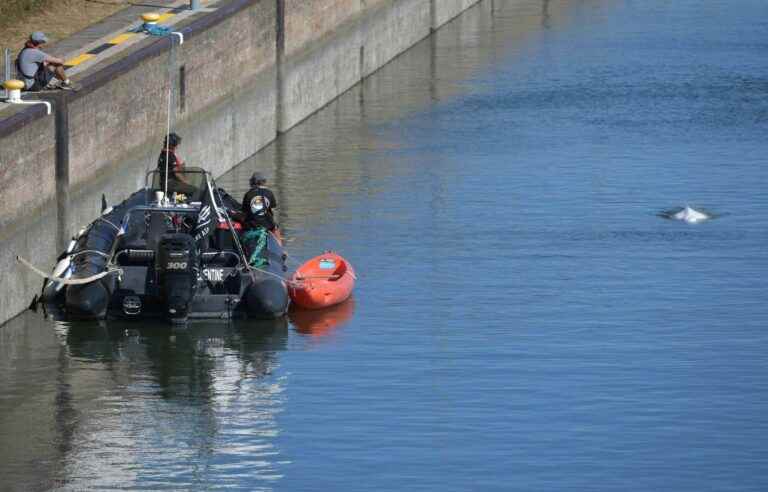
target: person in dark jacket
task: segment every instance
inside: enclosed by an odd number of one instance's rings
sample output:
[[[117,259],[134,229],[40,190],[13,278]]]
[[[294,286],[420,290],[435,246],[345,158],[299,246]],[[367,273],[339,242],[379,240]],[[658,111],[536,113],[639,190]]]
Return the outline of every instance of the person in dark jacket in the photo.
[[[164,146],[160,153],[157,166],[160,178],[160,189],[165,188],[166,172],[166,161],[168,172],[168,193],[172,194],[173,192],[185,194],[189,197],[197,191],[197,187],[189,184],[181,172],[184,170],[184,162],[177,153],[177,149],[181,143],[182,139],[178,134],[172,132],[165,137]]]
[[[244,196],[242,204],[241,220],[245,227],[242,237],[243,244],[248,255],[250,265],[256,267],[261,266],[265,260],[264,253],[264,248],[267,243],[268,231],[282,244],[282,240],[279,228],[275,221],[273,211],[277,206],[277,201],[272,191],[265,187],[266,179],[262,174],[255,172],[250,179],[251,188]]]
[[[261,227],[273,232],[277,230],[278,226],[274,218],[274,214],[273,210],[277,208],[277,201],[272,191],[264,186],[267,180],[261,173],[255,172],[250,179],[250,184],[251,188],[244,196],[242,204],[242,209],[244,216],[244,225],[249,229],[253,229]]]

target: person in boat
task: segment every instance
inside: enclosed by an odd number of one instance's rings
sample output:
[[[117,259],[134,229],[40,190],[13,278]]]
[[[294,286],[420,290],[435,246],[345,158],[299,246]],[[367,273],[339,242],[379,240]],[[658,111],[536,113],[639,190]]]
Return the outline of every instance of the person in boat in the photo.
[[[64,69],[64,60],[47,54],[40,49],[48,40],[43,32],[32,32],[16,60],[16,69],[25,84],[25,91],[38,91],[55,88],[58,84],[65,88],[72,88],[73,84],[66,75]]]
[[[168,171],[168,189],[167,191],[169,195],[175,192],[183,194],[189,197],[197,191],[196,187],[187,182],[182,173],[184,166],[184,162],[176,152],[183,139],[177,134],[173,132],[167,135],[164,141],[164,146],[160,153],[157,166],[160,178],[160,189],[164,188],[166,177],[166,163]]]
[[[259,172],[254,172],[249,181],[251,188],[244,196],[242,204],[242,209],[244,216],[243,221],[246,229],[250,229],[263,228],[273,232],[277,230],[278,226],[274,218],[274,211],[277,207],[277,202],[273,192],[265,186],[267,181],[265,177]]]
[[[266,243],[267,231],[272,232],[277,239],[281,241],[279,227],[275,220],[273,211],[277,206],[277,201],[272,191],[265,186],[267,180],[261,173],[255,172],[250,179],[251,188],[244,196],[242,204],[242,212],[236,217],[244,223],[243,243],[248,254],[250,264],[257,267],[263,265],[263,247]]]

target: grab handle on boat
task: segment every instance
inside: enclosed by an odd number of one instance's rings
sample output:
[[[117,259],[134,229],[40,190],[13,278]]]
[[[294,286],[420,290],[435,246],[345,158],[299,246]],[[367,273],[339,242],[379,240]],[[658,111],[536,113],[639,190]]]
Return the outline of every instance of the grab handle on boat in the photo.
[[[38,269],[28,261],[17,254],[16,260],[27,267],[35,273],[43,278],[66,285],[81,285],[93,282],[99,280],[104,277],[111,274],[116,273],[121,277],[123,272],[120,268],[109,269],[94,275],[84,278],[62,278],[47,274],[44,272]]]

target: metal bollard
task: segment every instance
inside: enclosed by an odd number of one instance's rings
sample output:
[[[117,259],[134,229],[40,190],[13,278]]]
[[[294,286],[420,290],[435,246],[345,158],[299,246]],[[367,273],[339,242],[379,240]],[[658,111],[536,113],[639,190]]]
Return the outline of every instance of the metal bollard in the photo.
[[[190,8],[192,11],[199,10],[200,8],[200,0],[190,0]]]

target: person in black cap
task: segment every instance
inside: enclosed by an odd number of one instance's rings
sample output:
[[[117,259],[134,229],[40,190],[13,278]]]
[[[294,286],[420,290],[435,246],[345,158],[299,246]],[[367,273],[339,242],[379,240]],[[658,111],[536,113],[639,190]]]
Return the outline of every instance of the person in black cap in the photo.
[[[188,183],[182,173],[184,166],[184,162],[176,153],[177,149],[181,143],[182,139],[178,134],[171,132],[165,137],[164,146],[159,155],[157,166],[160,178],[160,189],[164,188],[166,180],[166,167],[168,170],[168,194],[175,192],[189,196],[196,192],[197,188]]]
[[[242,204],[242,210],[245,216],[244,221],[246,228],[251,229],[262,227],[277,234],[278,226],[275,221],[273,211],[277,206],[277,201],[272,191],[264,186],[267,180],[260,172],[254,172],[249,181],[251,188],[244,196]]]
[[[66,75],[64,69],[64,60],[48,55],[39,48],[47,42],[47,38],[43,32],[33,32],[16,59],[16,69],[25,84],[25,91],[37,91],[55,88],[56,84],[54,78],[58,80],[63,88],[73,88],[73,84]]]

